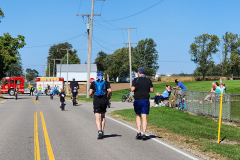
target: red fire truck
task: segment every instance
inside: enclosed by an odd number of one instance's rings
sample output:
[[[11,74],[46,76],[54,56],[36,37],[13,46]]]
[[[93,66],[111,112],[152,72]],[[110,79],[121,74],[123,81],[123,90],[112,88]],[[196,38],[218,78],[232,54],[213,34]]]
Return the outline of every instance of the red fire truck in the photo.
[[[0,94],[5,93],[7,93],[12,96],[14,95],[14,90],[18,85],[19,87],[19,93],[27,93],[25,92],[29,91],[24,89],[25,85],[24,77],[5,77],[7,78],[3,78],[1,83],[0,86]]]

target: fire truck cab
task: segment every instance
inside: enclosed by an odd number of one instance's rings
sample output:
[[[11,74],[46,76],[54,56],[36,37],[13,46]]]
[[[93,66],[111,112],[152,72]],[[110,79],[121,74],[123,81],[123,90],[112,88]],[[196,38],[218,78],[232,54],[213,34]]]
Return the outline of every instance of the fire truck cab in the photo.
[[[25,85],[24,77],[5,77],[7,78],[3,78],[0,85],[0,91],[1,95],[3,93],[7,93],[11,96],[13,96],[15,91],[14,90],[18,85],[19,87],[19,93],[24,93],[24,83]]]

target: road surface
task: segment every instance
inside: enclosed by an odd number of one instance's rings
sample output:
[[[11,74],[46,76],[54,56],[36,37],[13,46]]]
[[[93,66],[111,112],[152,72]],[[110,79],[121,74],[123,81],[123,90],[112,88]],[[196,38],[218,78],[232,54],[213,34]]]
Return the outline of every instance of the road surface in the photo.
[[[106,121],[105,136],[103,140],[97,140],[97,130],[95,124],[92,103],[82,103],[77,106],[72,106],[71,102],[67,100],[66,111],[61,111],[59,107],[59,98],[55,97],[52,101],[48,96],[40,96],[39,101],[34,100],[34,98],[27,95],[20,95],[18,100],[14,100],[13,97],[6,96],[10,98],[0,102],[0,160],[31,160],[39,158],[42,160],[71,160],[86,159],[90,160],[105,159],[130,159],[134,160],[141,159],[147,160],[172,159],[184,160],[193,159],[199,159],[197,157],[168,144],[153,136],[149,136],[147,141],[137,140],[135,139],[136,133],[136,129],[132,126],[119,121],[107,115]],[[107,111],[112,111],[118,109],[131,108],[133,104],[118,102],[112,102],[112,108]]]

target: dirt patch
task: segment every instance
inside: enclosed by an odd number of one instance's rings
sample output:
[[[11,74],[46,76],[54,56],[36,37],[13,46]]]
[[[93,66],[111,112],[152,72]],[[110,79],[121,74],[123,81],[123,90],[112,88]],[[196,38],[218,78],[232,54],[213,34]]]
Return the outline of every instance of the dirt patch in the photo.
[[[130,87],[130,83],[113,83],[115,84],[110,84],[113,92],[114,91],[125,89],[129,89]]]
[[[201,148],[202,144],[198,141],[190,137],[174,133],[170,130],[165,128],[158,128],[154,126],[148,126],[148,134],[149,132],[152,137],[157,137],[166,142],[184,150],[203,159],[216,159],[227,160],[227,158],[222,156],[221,155],[210,152],[206,152],[205,149]],[[110,113],[108,114],[110,114],[115,118],[123,122],[131,125],[136,127],[136,123],[134,122],[129,122],[122,120],[126,117],[119,116],[121,115],[117,115]]]

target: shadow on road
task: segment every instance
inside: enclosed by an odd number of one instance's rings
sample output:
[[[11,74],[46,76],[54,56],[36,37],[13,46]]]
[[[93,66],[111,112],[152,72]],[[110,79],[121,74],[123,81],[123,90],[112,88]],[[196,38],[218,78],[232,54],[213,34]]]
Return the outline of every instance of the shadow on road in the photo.
[[[105,138],[117,137],[121,137],[123,135],[112,134],[110,135],[104,135],[104,139]]]

